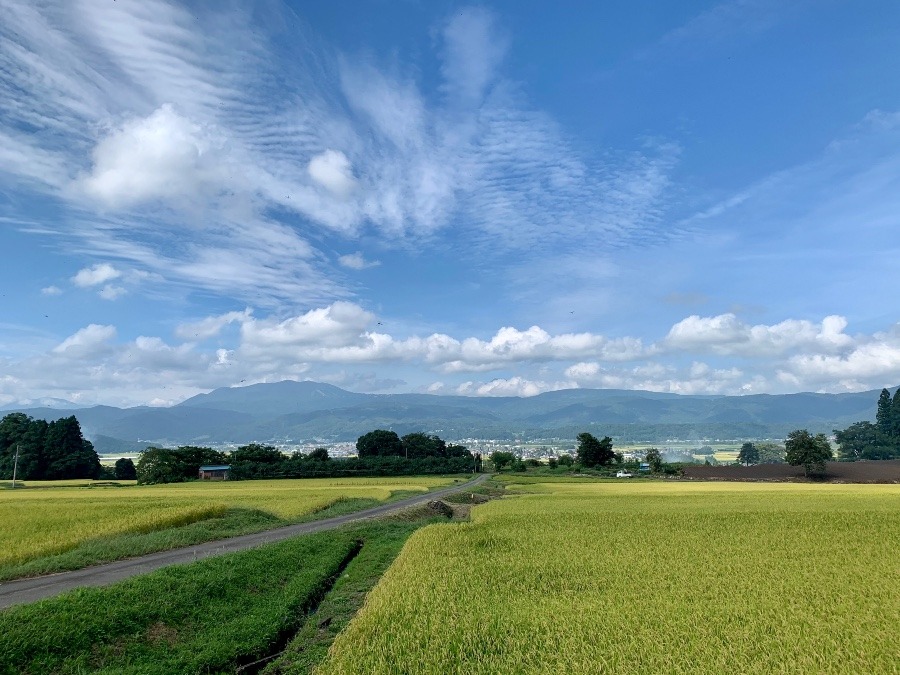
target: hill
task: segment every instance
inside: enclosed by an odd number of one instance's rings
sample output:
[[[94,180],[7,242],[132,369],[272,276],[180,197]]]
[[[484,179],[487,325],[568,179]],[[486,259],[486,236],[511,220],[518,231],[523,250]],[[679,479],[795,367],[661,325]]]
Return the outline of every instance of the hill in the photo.
[[[300,443],[306,441],[349,441],[374,428],[390,428],[402,434],[412,431],[435,432],[446,438],[574,438],[577,433],[587,429],[628,441],[661,442],[668,438],[777,438],[798,427],[827,433],[860,420],[873,419],[879,391],[841,394],[804,393],[780,395],[718,396],[681,395],[643,391],[584,389],[555,391],[528,398],[510,397],[483,398],[418,394],[357,394],[323,383],[286,381],[276,383],[217,389],[168,408],[140,407],[121,409],[104,405],[74,410],[88,438],[103,436],[129,442],[178,444],[264,441]],[[43,407],[21,410],[35,418],[52,419],[62,416],[60,409]]]

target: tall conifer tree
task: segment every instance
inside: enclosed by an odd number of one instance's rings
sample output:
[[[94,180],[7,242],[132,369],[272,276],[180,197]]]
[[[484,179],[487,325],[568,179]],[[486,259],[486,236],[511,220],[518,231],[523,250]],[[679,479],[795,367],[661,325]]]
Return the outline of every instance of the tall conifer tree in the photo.
[[[886,388],[882,390],[877,403],[876,422],[879,432],[885,435],[891,435],[892,431],[892,422],[893,414],[891,397],[889,392]]]

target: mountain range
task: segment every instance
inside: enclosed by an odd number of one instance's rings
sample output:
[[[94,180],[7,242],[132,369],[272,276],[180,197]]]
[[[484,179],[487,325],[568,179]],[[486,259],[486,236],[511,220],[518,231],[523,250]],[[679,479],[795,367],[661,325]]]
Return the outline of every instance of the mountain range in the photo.
[[[745,396],[691,395],[610,389],[570,389],[544,393],[533,397],[473,397],[418,394],[358,394],[325,383],[286,381],[220,389],[192,397],[174,406],[119,408],[107,406],[76,408],[67,402],[19,410],[33,417],[51,420],[74,414],[100,453],[140,449],[149,444],[209,444],[261,442],[288,443],[352,441],[375,428],[392,429],[401,435],[415,431],[433,432],[449,440],[468,438],[503,439],[572,439],[582,431],[611,436],[619,442],[755,438],[783,438],[791,429],[802,428],[829,433],[857,421],[873,418],[880,390],[838,394],[807,393]]]

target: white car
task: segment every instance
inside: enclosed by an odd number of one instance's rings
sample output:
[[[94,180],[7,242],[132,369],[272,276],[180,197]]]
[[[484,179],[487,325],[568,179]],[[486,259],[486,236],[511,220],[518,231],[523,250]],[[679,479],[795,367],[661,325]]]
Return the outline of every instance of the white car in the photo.
[[[633,474],[629,472],[625,471],[620,471],[616,473],[616,477],[619,478],[629,478],[633,476]]]

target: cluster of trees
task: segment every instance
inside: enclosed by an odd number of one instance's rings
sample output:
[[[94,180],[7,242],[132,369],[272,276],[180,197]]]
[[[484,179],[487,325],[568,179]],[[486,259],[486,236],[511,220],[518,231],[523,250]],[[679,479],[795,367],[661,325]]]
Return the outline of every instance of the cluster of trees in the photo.
[[[824,434],[811,435],[807,429],[798,429],[790,432],[787,436],[784,447],[769,443],[759,443],[745,442],[742,446],[738,456],[738,462],[747,466],[754,464],[767,463],[787,463],[793,466],[803,466],[807,477],[820,476],[825,474],[826,462],[833,458],[833,452],[830,443]]]
[[[92,478],[99,478],[104,475],[97,455],[90,441],[84,440],[78,419],[72,416],[49,422],[31,417],[23,413],[11,413],[0,420],[0,476],[6,479],[12,479],[18,451],[16,477],[23,480],[50,480]]]
[[[200,465],[221,465],[227,463],[227,458],[225,453],[207,447],[189,446],[181,446],[177,448],[169,448],[149,447],[141,452],[136,467],[137,481],[143,484],[180,482],[197,478]]]
[[[419,432],[407,434],[401,438],[393,431],[378,429],[359,437],[356,444],[357,454],[360,459],[375,457],[386,457],[390,456],[403,457],[407,459],[421,459],[431,457],[472,457],[471,453],[465,446],[452,444],[448,444],[436,435],[429,435]]]
[[[482,470],[480,454],[474,455],[463,446],[448,444],[437,436],[415,433],[399,438],[394,432],[377,430],[358,438],[357,447],[359,456],[355,458],[331,459],[326,448],[318,448],[306,454],[297,453],[286,455],[273,446],[254,443],[240,447],[229,454],[206,447],[184,446],[176,448],[149,448],[141,453],[136,469],[138,481],[142,483],[162,483],[179,482],[198,478],[200,465],[230,465],[230,479],[329,477],[463,473]]]
[[[496,451],[490,454],[490,459],[496,471],[503,471],[507,466],[513,471],[526,471],[528,467],[538,467],[542,466],[541,462],[535,459],[524,459],[520,456],[508,451]],[[567,467],[572,467],[575,461],[571,455],[567,454],[563,454],[556,458],[549,458],[548,465],[551,469],[555,469],[560,466]]]
[[[638,464],[627,465],[622,454],[614,451],[612,438],[608,436],[598,439],[590,433],[579,433],[577,437],[578,443],[575,458],[568,454],[563,454],[556,458],[549,458],[547,465],[551,470],[560,467],[573,468],[578,470],[587,469],[638,469]],[[530,459],[523,460],[520,456],[508,451],[496,451],[491,454],[490,458],[496,470],[501,471],[508,467],[514,471],[524,471],[530,466],[538,467],[543,465],[538,460]],[[661,452],[654,447],[646,452],[644,460],[649,466],[651,473],[676,473],[679,469],[665,463]]]
[[[876,409],[876,420],[874,424],[869,421],[856,422],[843,430],[835,430],[836,440],[840,447],[842,460],[871,460],[900,458],[900,388],[898,388],[892,397],[887,389],[881,390]]]

